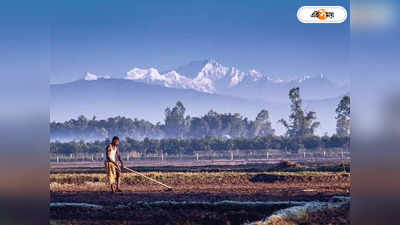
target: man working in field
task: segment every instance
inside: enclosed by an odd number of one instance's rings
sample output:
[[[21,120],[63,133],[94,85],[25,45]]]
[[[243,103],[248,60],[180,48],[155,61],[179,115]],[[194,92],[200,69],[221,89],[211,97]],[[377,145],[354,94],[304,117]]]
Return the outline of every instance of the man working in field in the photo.
[[[109,183],[111,187],[111,191],[114,193],[115,192],[121,192],[120,188],[119,187],[120,182],[121,170],[124,166],[123,161],[122,161],[118,147],[119,143],[119,139],[116,135],[112,140],[111,144],[107,145],[105,166]],[[121,164],[121,169],[118,165],[116,161],[116,157],[117,157]]]

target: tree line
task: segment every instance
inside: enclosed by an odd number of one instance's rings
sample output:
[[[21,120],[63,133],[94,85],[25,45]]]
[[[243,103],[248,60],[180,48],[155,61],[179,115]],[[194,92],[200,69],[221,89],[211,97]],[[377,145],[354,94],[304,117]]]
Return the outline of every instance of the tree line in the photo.
[[[104,120],[97,120],[96,117],[89,119],[83,116],[63,122],[54,122],[50,123],[50,134],[52,140],[66,141],[79,140],[87,140],[91,141],[100,140],[114,136],[119,136],[121,139],[130,138],[141,140],[145,138],[157,139],[170,138],[198,138],[213,137],[228,138],[265,136],[274,134],[267,110],[262,110],[257,116],[254,121],[249,120],[238,113],[229,113],[221,114],[212,110],[200,117],[192,117],[185,115],[185,108],[181,102],[177,102],[173,108],[168,107],[165,111],[165,119],[164,124],[159,123],[155,124],[144,120],[132,119],[118,116]]]
[[[325,144],[321,144],[321,140],[326,137],[316,137],[313,132],[321,124],[317,120],[316,112],[303,110],[302,101],[300,94],[300,88],[293,88],[289,91],[290,107],[290,112],[288,120],[282,118],[278,122],[282,124],[286,129],[286,133],[281,137],[276,137],[275,132],[271,125],[268,110],[264,109],[260,111],[254,120],[249,120],[238,113],[218,113],[212,110],[200,117],[191,117],[185,114],[186,110],[182,102],[178,101],[174,107],[167,107],[164,112],[165,117],[163,124],[159,123],[154,124],[148,121],[128,118],[124,117],[115,117],[104,120],[98,120],[94,116],[91,120],[83,116],[63,122],[50,122],[50,129],[51,140],[62,141],[67,141],[66,145],[75,145],[77,140],[94,141],[95,144],[116,135],[122,139],[131,140],[130,143],[134,140],[138,143],[147,142],[155,143],[169,141],[186,142],[180,139],[194,139],[193,143],[197,143],[206,140],[218,140],[229,143],[235,140],[240,140],[245,143],[250,142],[255,145],[259,146],[270,146],[268,141],[263,143],[265,144],[254,144],[254,140],[273,140],[278,139],[282,140],[277,148],[293,149],[295,150],[307,146],[325,146]],[[344,96],[337,105],[336,112],[336,134],[329,138],[347,140],[350,135],[350,96]],[[60,147],[62,143],[57,142]]]
[[[158,154],[165,153],[173,155],[192,154],[201,151],[218,151],[241,150],[253,150],[278,149],[290,152],[297,152],[300,148],[304,149],[313,150],[332,148],[342,148],[347,149],[347,145],[349,141],[349,137],[341,137],[336,135],[330,136],[311,136],[302,138],[301,143],[298,143],[295,139],[283,136],[271,136],[262,137],[225,139],[218,138],[182,139],[177,138],[173,139],[152,139],[146,138],[140,141],[130,138],[126,138],[125,140],[121,140],[120,145],[121,152],[128,151],[135,151],[144,154]],[[105,146],[110,142],[109,138],[102,141],[86,142],[82,141],[60,142],[54,142],[50,143],[50,153],[101,153],[105,152]]]

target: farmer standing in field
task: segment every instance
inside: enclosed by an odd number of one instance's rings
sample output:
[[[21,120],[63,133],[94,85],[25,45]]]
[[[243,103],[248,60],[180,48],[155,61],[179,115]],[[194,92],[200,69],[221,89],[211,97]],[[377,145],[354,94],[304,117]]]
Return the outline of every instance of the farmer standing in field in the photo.
[[[120,182],[121,170],[124,166],[123,161],[122,161],[118,147],[119,143],[119,139],[117,136],[113,137],[112,142],[107,146],[106,151],[106,157],[105,166],[107,174],[108,179],[111,189],[112,192],[121,192],[120,188],[119,187]],[[118,165],[116,161],[116,157],[117,157],[121,164],[121,169]]]

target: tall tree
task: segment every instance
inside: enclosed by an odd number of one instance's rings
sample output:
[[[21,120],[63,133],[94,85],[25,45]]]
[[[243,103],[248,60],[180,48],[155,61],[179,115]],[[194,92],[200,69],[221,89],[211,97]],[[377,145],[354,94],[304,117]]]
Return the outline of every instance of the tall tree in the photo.
[[[300,87],[295,87],[297,88],[292,88],[289,92],[289,98],[291,102],[291,113],[289,116],[289,121],[282,119],[278,121],[287,129],[286,135],[291,138],[294,138],[299,144],[302,137],[311,136],[314,134],[315,129],[319,127],[320,123],[315,121],[316,119],[316,113],[312,111],[305,112],[302,108],[302,100],[300,96]]]
[[[337,106],[336,111],[336,121],[337,119],[336,128],[336,134],[341,137],[345,137],[350,136],[350,97],[348,96],[344,96],[341,100]]]
[[[216,112],[212,110],[210,110],[207,114],[202,117],[202,118],[209,128],[208,132],[204,135],[207,136],[212,136],[216,137],[221,136],[221,128],[222,124],[221,115]]]
[[[247,120],[242,118],[242,117],[239,113],[235,113],[230,116],[230,122],[229,120],[231,130],[229,134],[232,137],[243,137],[245,136],[247,132],[246,127],[247,129],[247,123],[246,125]]]
[[[169,137],[175,137],[182,138],[186,129],[186,125],[187,123],[185,119],[185,110],[186,110],[182,103],[183,102],[178,101],[175,106],[171,109],[168,106],[165,111],[165,125],[166,135]]]
[[[260,113],[259,112],[253,124],[252,134],[251,136],[255,137],[260,136],[264,136],[273,135],[274,133],[274,129],[272,129],[271,123],[269,118],[269,114],[267,110],[263,109]]]
[[[196,138],[203,138],[207,136],[208,136],[210,128],[207,122],[201,118],[195,117],[193,117],[190,122],[190,129],[188,135],[189,137]]]

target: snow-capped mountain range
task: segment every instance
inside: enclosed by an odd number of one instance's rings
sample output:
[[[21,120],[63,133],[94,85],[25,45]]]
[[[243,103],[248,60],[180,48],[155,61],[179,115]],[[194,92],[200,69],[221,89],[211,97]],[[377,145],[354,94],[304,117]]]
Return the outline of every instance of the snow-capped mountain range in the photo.
[[[159,85],[170,88],[186,89],[190,89],[206,93],[231,95],[239,97],[264,99],[269,100],[276,100],[287,99],[288,89],[295,86],[304,87],[304,97],[314,99],[319,99],[333,97],[343,94],[347,91],[333,83],[322,75],[314,76],[304,76],[296,79],[286,80],[274,78],[261,73],[253,69],[245,72],[238,69],[239,68],[225,66],[214,60],[203,60],[201,61],[195,61],[171,71],[161,72],[155,68],[134,68],[127,72],[124,79],[151,84]],[[90,73],[86,73],[85,80],[109,79],[111,76],[100,76]]]
[[[166,87],[171,87],[187,89],[192,89],[208,93],[218,93],[222,89],[235,87],[245,80],[255,82],[264,78],[268,81],[278,83],[282,81],[278,80],[275,80],[269,77],[263,75],[255,70],[251,70],[247,72],[243,72],[234,67],[227,67],[213,60],[206,60],[188,64],[186,67],[179,67],[178,72],[174,70],[164,73],[160,73],[157,69],[153,68],[144,69],[138,68],[134,68],[126,73],[125,79],[140,81],[142,82],[162,85]],[[197,74],[183,74],[187,71],[194,71],[197,66],[198,71]]]

